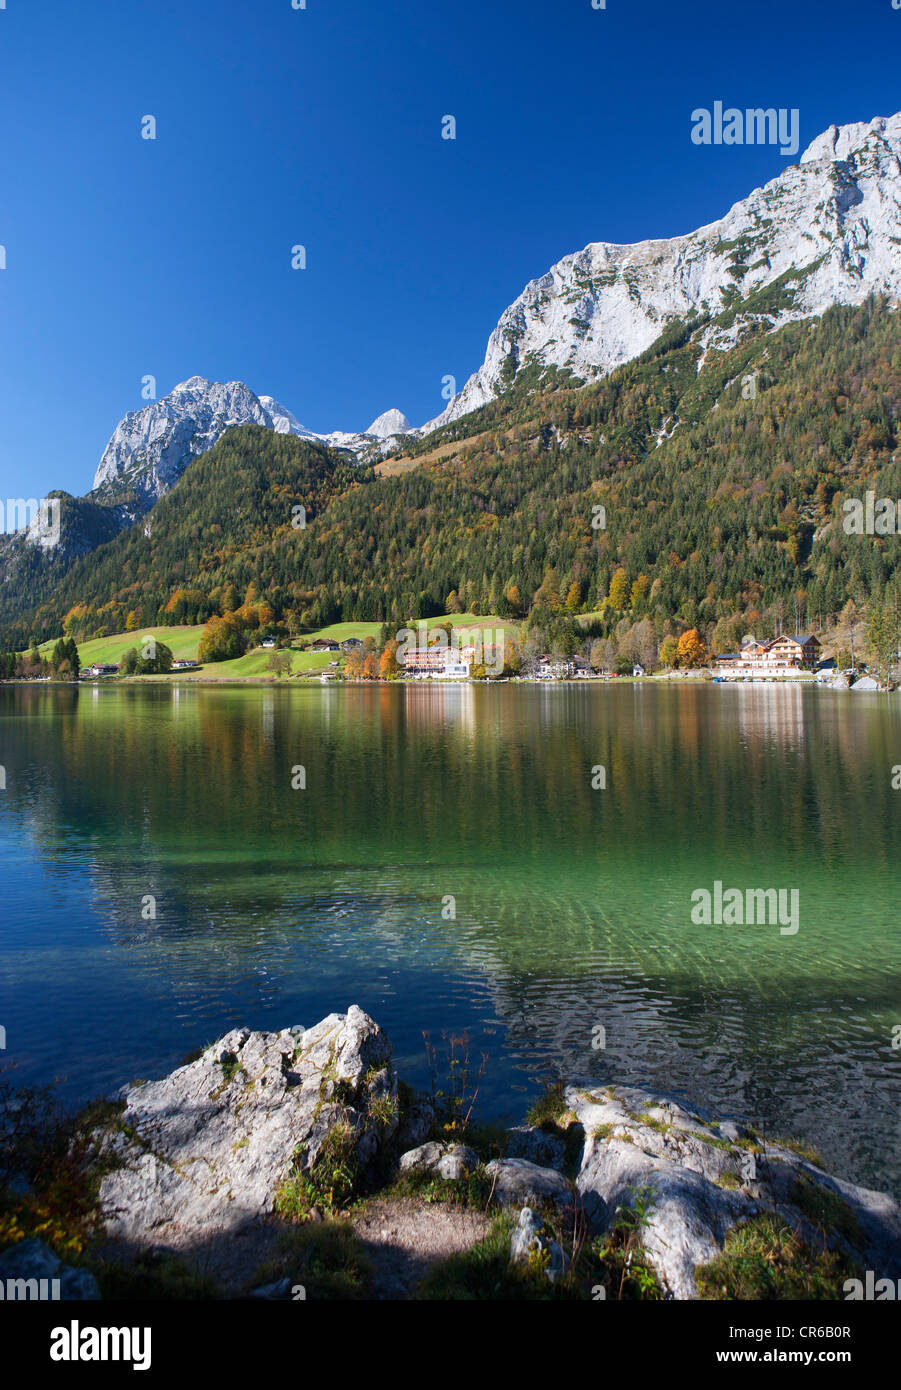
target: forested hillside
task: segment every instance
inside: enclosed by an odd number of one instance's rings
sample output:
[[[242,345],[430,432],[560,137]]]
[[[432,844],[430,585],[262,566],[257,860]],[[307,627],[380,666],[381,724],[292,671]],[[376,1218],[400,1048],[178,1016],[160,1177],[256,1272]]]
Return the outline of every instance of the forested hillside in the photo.
[[[560,374],[537,381],[525,372],[501,399],[413,445],[381,470],[360,470],[332,451],[252,426],[233,429],[196,461],[141,523],[80,560],[35,613],[7,611],[3,645],[24,647],[30,636],[86,635],[154,622],[189,623],[235,607],[252,590],[292,632],[340,619],[378,619],[392,623],[460,608],[483,613],[592,613],[601,632],[624,620],[651,619],[659,637],[697,625],[721,646],[743,630],[765,631],[777,616],[804,628],[839,612],[848,599],[881,598],[896,572],[898,537],[844,535],[841,502],[872,487],[878,496],[901,497],[901,474],[895,461],[901,391],[901,316],[885,302],[871,301],[770,333],[762,330],[729,352],[701,353],[698,321],[673,325],[652,348],[599,384],[578,388]],[[296,527],[296,506],[306,508],[306,529]]]

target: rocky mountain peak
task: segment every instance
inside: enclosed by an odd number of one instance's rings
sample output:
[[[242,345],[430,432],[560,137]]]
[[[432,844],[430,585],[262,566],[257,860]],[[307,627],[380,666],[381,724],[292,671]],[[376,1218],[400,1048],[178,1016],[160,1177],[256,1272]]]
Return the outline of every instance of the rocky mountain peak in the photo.
[[[366,433],[381,439],[384,439],[411,432],[413,428],[405,415],[398,409],[392,408],[377,417],[369,426]]]
[[[775,179],[734,205],[721,219],[686,235],[625,245],[597,242],[561,259],[542,276],[530,282],[502,316],[490,338],[484,362],[440,415],[422,427],[426,433],[483,405],[509,388],[525,365],[564,370],[583,381],[604,375],[648,349],[670,322],[694,312],[714,320],[705,331],[704,347],[731,346],[753,319],[774,330],[792,319],[818,315],[834,303],[859,303],[873,292],[901,293],[901,258],[896,241],[901,220],[901,114],[828,129],[810,144],[798,164],[789,165]],[[742,311],[741,302],[754,294],[754,311]]]

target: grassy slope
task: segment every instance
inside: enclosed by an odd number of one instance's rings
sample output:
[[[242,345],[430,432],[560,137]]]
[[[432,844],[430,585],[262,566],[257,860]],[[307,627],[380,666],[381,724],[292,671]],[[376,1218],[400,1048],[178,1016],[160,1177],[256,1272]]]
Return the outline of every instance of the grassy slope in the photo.
[[[177,672],[178,678],[193,679],[228,679],[252,677],[257,678],[274,678],[273,673],[268,670],[268,662],[272,651],[258,648],[237,659],[211,663],[194,672]],[[292,651],[291,675],[317,673],[329,667],[329,662],[338,659],[338,654],[326,652],[320,653],[306,653]]]
[[[340,642],[352,637],[365,638],[368,634],[378,640],[382,626],[381,622],[354,621],[336,623],[299,638],[305,645],[319,638],[333,639]],[[511,636],[518,636],[519,623],[510,619],[503,619],[493,615],[475,615],[471,613],[442,615],[424,620],[429,630],[450,618],[454,627],[463,630],[487,627],[493,630],[498,627],[504,627],[510,631]],[[418,622],[414,620],[413,627],[418,626]]]
[[[169,646],[176,658],[196,659],[198,645],[204,629],[202,625],[174,627],[153,627],[78,643],[80,662],[84,668],[95,662],[118,664],[128,649],[140,645],[142,638],[150,635]],[[257,647],[238,659],[209,664],[193,675],[189,672],[176,673],[182,678],[227,679],[270,676],[267,665],[271,652]],[[361,621],[337,623],[303,636],[300,640],[305,646],[319,638],[342,641],[352,637],[363,638],[370,636],[378,640],[382,623]],[[314,674],[329,669],[329,663],[337,659],[344,664],[344,654],[331,652],[312,653],[295,650],[290,653],[292,658],[291,675]],[[496,628],[504,627],[511,636],[518,635],[518,624],[492,615],[479,616],[468,613],[450,616],[455,627],[464,631],[479,628],[490,628],[492,639]],[[426,620],[430,630],[445,619],[438,617]],[[55,644],[51,641],[42,645],[41,652],[47,655]]]
[[[199,641],[203,631],[203,626],[181,626],[177,627],[149,627],[127,633],[113,634],[107,637],[94,639],[78,644],[79,659],[83,667],[96,662],[118,664],[126,651],[133,647],[140,649],[142,639],[150,635],[171,649],[175,658],[195,658]],[[55,643],[55,639],[41,645],[39,649],[43,655],[49,655]]]

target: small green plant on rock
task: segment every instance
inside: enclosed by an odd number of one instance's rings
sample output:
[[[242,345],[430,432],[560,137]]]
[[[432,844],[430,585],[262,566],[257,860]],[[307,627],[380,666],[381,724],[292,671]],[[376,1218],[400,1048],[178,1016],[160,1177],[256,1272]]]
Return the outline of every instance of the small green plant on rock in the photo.
[[[584,1143],[584,1130],[575,1113],[566,1103],[564,1083],[558,1080],[534,1103],[527,1115],[527,1122],[534,1127],[563,1139],[565,1147],[564,1170],[571,1178],[577,1171]],[[599,1126],[594,1130],[595,1136],[608,1137],[600,1132],[611,1127]]]
[[[797,1178],[790,1195],[790,1201],[812,1222],[818,1227],[826,1238],[836,1233],[853,1246],[861,1243],[862,1235],[856,1215],[845,1199],[831,1189],[802,1174]]]
[[[375,1122],[386,1128],[394,1121],[398,1113],[398,1103],[395,1097],[388,1095],[372,1098],[368,1111]]]
[[[327,1133],[312,1165],[306,1170],[296,1164],[293,1173],[277,1190],[274,1203],[276,1212],[285,1219],[295,1221],[307,1221],[315,1207],[331,1213],[345,1209],[358,1194],[362,1173],[356,1153],[357,1134],[349,1122],[345,1119],[336,1122]]]
[[[729,1231],[721,1253],[712,1261],[696,1269],[695,1276],[699,1297],[706,1299],[775,1300],[842,1299],[844,1281],[858,1273],[855,1264],[834,1250],[813,1248],[777,1213],[763,1213]]]
[[[800,1138],[776,1138],[769,1141],[770,1143],[787,1149],[819,1167],[825,1167],[825,1160],[819,1151],[805,1140]]]
[[[590,1254],[597,1271],[596,1281],[606,1288],[608,1296],[620,1300],[660,1300],[664,1295],[658,1278],[649,1261],[643,1245],[643,1234],[649,1223],[649,1217],[655,1200],[653,1191],[649,1186],[632,1190],[632,1205],[618,1207],[613,1228],[603,1236],[595,1238],[590,1247]]]
[[[526,1117],[529,1124],[536,1128],[556,1133],[561,1131],[570,1112],[565,1099],[565,1088],[561,1079],[550,1086],[547,1090],[531,1107]]]

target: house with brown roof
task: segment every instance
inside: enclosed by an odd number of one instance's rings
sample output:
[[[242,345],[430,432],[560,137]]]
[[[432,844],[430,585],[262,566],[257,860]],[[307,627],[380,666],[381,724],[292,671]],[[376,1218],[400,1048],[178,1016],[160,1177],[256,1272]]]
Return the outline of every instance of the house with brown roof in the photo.
[[[769,660],[779,666],[798,669],[815,670],[820,655],[820,644],[816,636],[811,634],[782,635],[771,643],[767,655]]]
[[[819,658],[821,645],[815,635],[809,634],[785,635],[771,639],[755,639],[743,645],[739,652],[724,654],[716,658],[717,667],[722,672],[737,677],[776,677],[803,670],[815,671]]]

